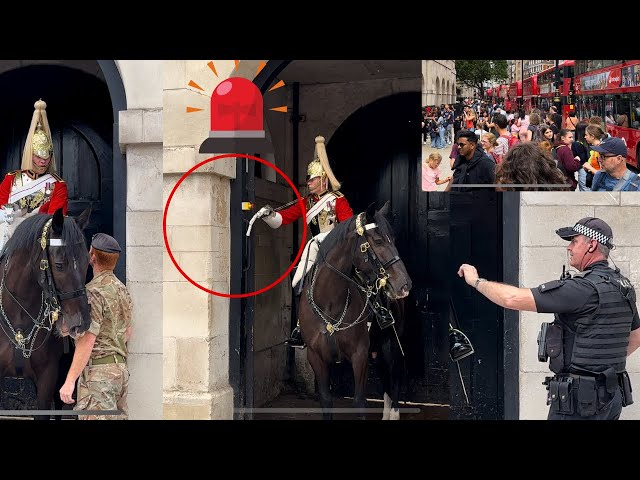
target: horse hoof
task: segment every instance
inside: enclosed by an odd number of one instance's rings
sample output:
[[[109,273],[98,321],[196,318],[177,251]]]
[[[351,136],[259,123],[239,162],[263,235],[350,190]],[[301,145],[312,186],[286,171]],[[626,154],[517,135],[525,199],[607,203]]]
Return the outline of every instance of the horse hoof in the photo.
[[[389,420],[398,420],[400,419],[400,415],[398,407],[393,409],[391,409]]]

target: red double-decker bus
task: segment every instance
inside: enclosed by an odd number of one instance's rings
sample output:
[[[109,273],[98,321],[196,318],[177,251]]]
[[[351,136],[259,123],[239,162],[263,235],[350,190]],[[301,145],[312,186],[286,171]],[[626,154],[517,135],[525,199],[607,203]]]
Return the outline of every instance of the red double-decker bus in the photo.
[[[574,60],[560,61],[557,67],[553,66],[539,73],[537,79],[538,91],[539,95],[535,100],[534,105],[547,113],[552,105],[556,105],[563,118],[563,125],[570,112],[574,110],[574,105],[572,91],[572,82],[574,74]]]
[[[627,163],[637,170],[640,157],[640,60],[577,60],[575,64],[575,72],[574,87],[577,118],[584,121],[593,116],[600,116],[605,122],[608,133],[625,141],[628,150]],[[607,115],[614,121],[606,121]]]
[[[522,81],[518,81],[510,84],[507,98],[505,102],[505,107],[508,111],[519,110],[522,106]]]
[[[535,101],[539,94],[538,87],[537,79],[538,75],[535,74],[523,80],[522,84],[523,102],[523,107],[526,114],[530,113],[531,109],[535,107]]]

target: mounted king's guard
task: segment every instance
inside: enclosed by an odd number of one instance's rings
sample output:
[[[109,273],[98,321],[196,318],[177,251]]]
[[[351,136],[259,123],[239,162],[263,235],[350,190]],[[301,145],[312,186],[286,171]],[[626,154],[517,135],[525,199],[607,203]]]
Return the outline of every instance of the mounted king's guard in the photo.
[[[18,225],[25,219],[37,213],[53,214],[57,209],[61,208],[66,216],[68,203],[66,183],[56,173],[56,167],[53,151],[52,137],[46,113],[46,103],[40,100],[33,104],[35,108],[23,152],[21,169],[8,173],[0,185],[0,249],[2,248]]]
[[[321,242],[337,224],[346,220],[353,216],[353,212],[347,200],[339,190],[341,184],[337,180],[331,169],[326,151],[324,137],[318,136],[315,140],[315,152],[314,159],[309,163],[307,171],[307,185],[310,193],[304,199],[307,212],[306,219],[313,236],[306,245],[299,264],[296,269],[292,284],[295,293],[299,295],[302,290],[302,279],[312,268]],[[271,228],[278,228],[282,225],[287,225],[302,217],[303,212],[296,201],[294,204],[276,212],[271,206],[267,205],[258,212],[258,217],[263,219]],[[288,343],[290,347],[303,348],[304,344],[300,335],[299,324],[293,331]]]

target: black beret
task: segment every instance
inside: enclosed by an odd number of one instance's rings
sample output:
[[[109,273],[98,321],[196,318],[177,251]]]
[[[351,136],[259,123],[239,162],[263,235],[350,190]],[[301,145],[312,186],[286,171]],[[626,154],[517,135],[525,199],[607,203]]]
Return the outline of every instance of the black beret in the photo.
[[[109,253],[117,253],[121,252],[120,246],[116,240],[112,237],[106,234],[102,233],[98,233],[93,236],[92,240],[91,245],[94,249],[102,251]]]

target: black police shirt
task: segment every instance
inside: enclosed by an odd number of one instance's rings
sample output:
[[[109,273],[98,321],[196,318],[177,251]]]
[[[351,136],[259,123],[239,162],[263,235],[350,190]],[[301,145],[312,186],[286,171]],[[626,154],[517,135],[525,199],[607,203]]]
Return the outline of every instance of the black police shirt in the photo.
[[[598,307],[599,299],[597,291],[590,282],[577,276],[573,278],[565,280],[556,280],[544,283],[537,287],[531,289],[535,301],[537,312],[542,313],[575,314],[586,315],[594,313]],[[640,327],[640,319],[637,312],[633,319],[631,330],[634,330]],[[603,266],[609,266],[605,260],[601,262],[596,262],[591,265],[603,264]]]

